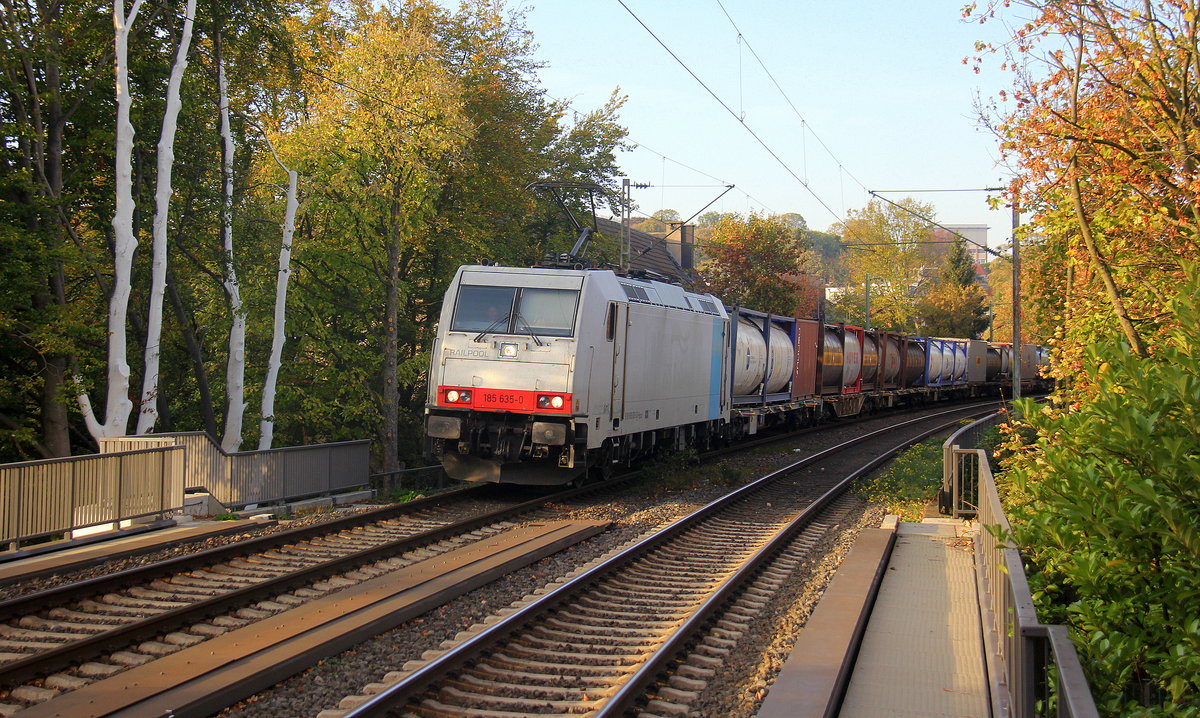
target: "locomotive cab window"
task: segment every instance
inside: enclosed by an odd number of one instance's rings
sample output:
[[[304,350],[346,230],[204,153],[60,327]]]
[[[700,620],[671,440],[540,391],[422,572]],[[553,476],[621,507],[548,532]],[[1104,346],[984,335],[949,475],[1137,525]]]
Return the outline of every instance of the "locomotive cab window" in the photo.
[[[489,331],[507,333],[517,289],[510,287],[462,285],[459,290],[457,301],[451,327],[451,331]]]
[[[572,337],[579,291],[573,290],[465,285],[460,286],[451,326],[451,331],[500,333],[505,334],[532,334],[538,336]]]

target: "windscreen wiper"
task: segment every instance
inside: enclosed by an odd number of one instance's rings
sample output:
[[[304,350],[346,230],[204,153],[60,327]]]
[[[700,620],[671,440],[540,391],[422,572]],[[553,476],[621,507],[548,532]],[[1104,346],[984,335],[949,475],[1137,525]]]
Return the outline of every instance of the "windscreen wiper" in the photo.
[[[475,337],[473,341],[480,344],[487,335],[493,332],[503,323],[507,323],[512,313],[509,313],[497,319]]]
[[[516,316],[518,322],[518,326],[522,323],[524,323],[524,327],[535,342],[538,347],[545,345],[533,331],[528,322],[524,320],[520,312],[518,312]]]

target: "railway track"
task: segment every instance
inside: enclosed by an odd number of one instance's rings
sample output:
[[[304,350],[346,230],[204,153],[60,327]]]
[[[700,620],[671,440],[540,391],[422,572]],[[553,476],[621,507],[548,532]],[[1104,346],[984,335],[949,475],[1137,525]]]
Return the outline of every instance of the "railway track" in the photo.
[[[712,504],[544,593],[539,599],[467,636],[450,649],[388,675],[390,685],[374,684],[367,695],[347,697],[342,706],[345,718],[392,715],[617,715],[632,711],[652,715],[684,715],[736,645],[744,627],[799,565],[810,558],[809,551],[846,509],[842,496],[855,479],[902,448],[952,424],[971,410],[958,409],[911,421],[855,439],[774,472]],[[886,450],[870,449],[874,458],[848,473],[822,472],[821,463],[880,438],[894,443]],[[803,484],[793,477],[806,470]]]
[[[504,500],[501,507],[459,520],[448,518],[454,505],[476,500],[489,488],[473,487],[429,499],[352,516],[346,519],[279,533],[33,594],[0,603],[0,716],[43,702],[134,667],[140,666],[369,580],[501,534],[514,527],[513,519],[537,511],[547,500],[561,500],[594,488],[576,489],[526,501]]]
[[[445,517],[457,502],[477,498],[478,487],[410,504],[358,515],[338,522],[284,532],[49,591],[0,604],[0,716],[22,709],[24,715],[84,715],[70,697],[113,676],[144,682],[148,669],[160,676],[152,694],[173,695],[164,674],[183,680],[187,671],[171,669],[172,661],[189,663],[188,671],[199,671],[194,656],[219,635],[222,654],[260,650],[259,642],[237,637],[251,630],[281,630],[312,605],[315,613],[348,613],[360,610],[353,593],[387,576],[407,574],[440,557],[460,557],[468,547],[492,542],[498,555],[514,526],[510,519],[588,492],[614,488],[619,480],[509,504],[499,511],[453,523]],[[254,683],[242,682],[227,696],[224,678],[206,684],[205,697],[176,715],[206,715],[304,667],[287,651],[299,649],[310,663],[453,598],[455,594],[425,595],[414,606],[392,609],[390,619],[328,629],[319,649],[272,648],[277,666],[256,665]],[[603,528],[595,525],[546,528],[543,551],[554,550]],[[490,569],[490,576],[462,578],[458,593],[504,574],[518,564],[507,558]],[[176,698],[162,698],[162,707],[133,709],[133,715],[176,709]],[[482,554],[457,561],[482,561]],[[783,495],[777,501],[782,508],[790,499]],[[709,567],[710,574],[720,575],[721,567]]]

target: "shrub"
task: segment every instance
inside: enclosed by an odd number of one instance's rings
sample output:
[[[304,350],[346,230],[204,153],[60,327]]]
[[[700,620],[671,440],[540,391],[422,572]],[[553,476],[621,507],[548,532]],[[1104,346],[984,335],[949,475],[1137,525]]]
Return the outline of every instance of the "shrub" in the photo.
[[[1173,306],[1180,322],[1148,359],[1134,356],[1120,343],[1099,344],[1085,354],[1084,369],[1094,381],[1092,395],[1066,404],[1064,400],[1040,408],[1027,400],[1018,408],[1026,416],[1018,431],[1032,432],[1032,438],[1014,438],[1006,479],[1015,538],[1030,565],[1030,579],[1043,621],[1069,623],[1100,707],[1109,715],[1200,716],[1200,329],[1200,314],[1195,299],[1200,287],[1194,276]]]

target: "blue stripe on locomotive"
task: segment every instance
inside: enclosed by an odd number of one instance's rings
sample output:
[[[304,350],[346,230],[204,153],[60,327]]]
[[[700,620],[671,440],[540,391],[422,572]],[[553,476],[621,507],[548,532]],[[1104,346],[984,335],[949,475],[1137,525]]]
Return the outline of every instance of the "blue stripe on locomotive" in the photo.
[[[708,405],[708,420],[715,420],[720,418],[721,401],[721,389],[724,372],[724,319],[720,317],[714,317],[711,343],[710,348],[711,363],[710,368],[710,381]]]

